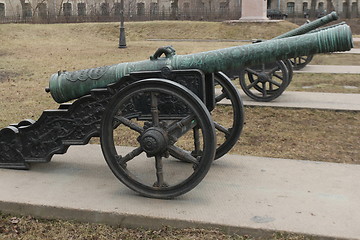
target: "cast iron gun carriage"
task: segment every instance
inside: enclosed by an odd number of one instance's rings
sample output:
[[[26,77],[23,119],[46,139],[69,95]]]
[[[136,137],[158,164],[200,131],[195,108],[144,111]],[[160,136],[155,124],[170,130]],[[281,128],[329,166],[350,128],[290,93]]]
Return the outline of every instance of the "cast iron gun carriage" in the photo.
[[[46,110],[36,122],[32,120],[24,120],[0,130],[0,168],[28,169],[32,162],[49,162],[54,154],[64,154],[71,145],[83,145],[88,143],[91,137],[100,137],[102,151],[108,165],[116,177],[128,187],[145,196],[159,198],[172,198],[190,191],[205,177],[213,160],[219,158],[230,150],[238,140],[243,126],[243,106],[237,90],[228,78],[219,71],[231,68],[243,67],[311,54],[339,51],[346,51],[352,49],[352,38],[350,28],[346,25],[294,37],[188,55],[176,55],[174,49],[170,47],[159,48],[149,60],[126,63],[72,72],[59,72],[52,75],[47,90],[56,102],[61,103],[57,110]],[[217,122],[217,103],[226,98],[230,100],[232,109],[231,116],[227,119],[228,125]],[[133,146],[119,148],[122,144]],[[75,99],[74,103],[65,103]]]

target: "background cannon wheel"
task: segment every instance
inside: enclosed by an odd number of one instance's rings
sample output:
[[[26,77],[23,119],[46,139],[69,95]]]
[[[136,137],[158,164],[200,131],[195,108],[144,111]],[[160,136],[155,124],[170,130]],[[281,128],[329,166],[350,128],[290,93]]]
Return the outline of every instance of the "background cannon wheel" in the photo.
[[[240,136],[243,127],[244,119],[244,108],[238,91],[229,78],[222,72],[217,72],[214,77],[215,83],[215,100],[216,104],[215,108],[212,112],[212,115],[215,126],[217,138],[217,147],[216,151],[215,160],[221,157],[229,151],[237,142]],[[222,106],[220,106],[220,102],[224,100],[230,100],[230,109],[226,109]],[[226,121],[221,121],[219,118],[215,118],[213,113],[218,114],[223,116],[224,114],[227,116]]]
[[[106,109],[101,126],[101,147],[107,163],[116,177],[128,187],[144,196],[158,198],[172,198],[190,191],[205,177],[215,156],[215,129],[209,113],[205,106],[197,96],[181,85],[167,80],[157,79],[140,80],[128,86],[117,93]],[[131,142],[134,148],[119,148],[115,146]],[[193,163],[191,164],[185,163],[181,161]]]
[[[313,55],[310,55],[306,56],[302,56],[294,58],[291,58],[290,60],[292,63],[294,71],[295,70],[299,70],[303,68],[313,59]]]
[[[243,69],[239,77],[240,84],[242,88],[246,95],[255,100],[265,102],[271,101],[275,99],[280,96],[289,84],[289,74],[286,66],[283,61],[277,61],[273,63],[263,64]]]
[[[282,61],[284,62],[288,72],[288,85],[290,84],[293,78],[293,69],[294,71],[292,63],[290,60],[291,59],[287,59]]]

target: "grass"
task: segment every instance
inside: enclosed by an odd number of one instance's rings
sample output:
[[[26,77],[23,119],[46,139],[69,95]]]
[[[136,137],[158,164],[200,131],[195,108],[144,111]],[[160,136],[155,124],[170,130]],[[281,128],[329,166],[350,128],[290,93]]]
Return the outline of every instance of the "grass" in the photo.
[[[360,65],[360,54],[338,54],[332,53],[334,54],[321,54],[315,55],[311,62],[308,64],[315,65],[353,65],[357,66]]]
[[[245,240],[266,239],[264,238],[256,238],[246,235],[230,234],[226,234],[222,231],[217,229],[204,229],[192,228],[178,229],[165,226],[163,228],[154,230],[144,229],[133,229],[116,226],[111,226],[102,224],[80,223],[72,221],[54,220],[49,220],[39,219],[27,216],[25,217],[5,215],[0,213],[0,238],[3,240],[13,240],[17,239],[26,240],[49,239],[66,240],[70,239],[85,240],[89,240],[136,239],[161,240],[163,239],[172,240],[208,239],[211,240]],[[282,233],[279,232],[272,235],[268,240],[303,240],[312,239],[311,237]]]
[[[271,27],[272,31],[264,31],[264,24],[260,23],[231,23],[209,22],[179,21],[153,21],[149,22],[130,22],[125,24],[127,35],[131,41],[149,39],[229,39],[247,40],[256,38],[261,39],[267,39],[272,38],[292,29],[297,26],[289,22],[265,23],[267,29]],[[112,33],[111,35],[117,36],[118,30],[118,24],[115,28],[111,27]],[[109,27],[103,30],[102,32],[109,35]]]
[[[300,109],[286,109],[266,107],[245,107],[245,123],[243,132],[237,144],[232,148],[231,153],[282,158],[344,163],[356,164],[360,164],[360,141],[359,137],[360,127],[360,114],[357,112],[352,112]]]
[[[195,22],[138,22],[126,24],[128,49],[118,49],[118,23],[98,23],[39,25],[16,24],[0,25],[0,128],[27,118],[37,119],[45,108],[58,108],[52,98],[42,90],[47,86],[50,75],[60,70],[74,70],[106,65],[127,61],[134,61],[146,59],[160,46],[172,44],[179,54],[185,54],[232,46],[240,44],[232,42],[160,42],[145,41],[152,38],[195,39],[238,39],[271,38],[294,27],[291,23],[284,22],[275,24],[270,24],[265,28],[259,24],[234,24]],[[247,154],[251,155],[360,164],[360,147],[359,133],[360,129],[360,112],[344,112],[298,109],[282,109],[266,107],[247,107],[245,111],[246,115],[246,123],[241,137],[231,153]],[[133,239],[137,238],[148,239],[227,239],[253,239],[245,236],[228,235],[216,230],[192,229],[173,229],[165,227],[159,230],[128,229],[96,224],[85,224],[56,220],[49,221],[27,217],[19,217],[0,215],[0,239],[7,239],[70,239]],[[296,74],[289,90],[323,91],[350,92],[343,85],[359,86],[356,75]],[[360,59],[355,56],[336,54],[315,56],[314,64],[358,64]],[[303,236],[293,236],[278,234],[272,239],[307,239]],[[216,118],[223,117],[228,110],[225,106],[212,113]],[[313,89],[303,88],[312,85]],[[358,90],[351,90],[358,94]]]

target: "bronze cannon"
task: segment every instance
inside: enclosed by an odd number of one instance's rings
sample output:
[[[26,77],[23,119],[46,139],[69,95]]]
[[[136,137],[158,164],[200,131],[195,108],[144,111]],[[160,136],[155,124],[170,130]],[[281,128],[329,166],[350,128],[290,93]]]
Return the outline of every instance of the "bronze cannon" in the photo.
[[[158,198],[172,198],[188,192],[200,183],[207,173],[214,159],[218,159],[230,150],[236,143],[242,130],[244,113],[242,103],[237,90],[228,77],[220,71],[230,68],[242,67],[311,54],[350,50],[352,46],[352,37],[350,29],[346,24],[312,33],[254,44],[186,55],[177,55],[172,47],[159,48],[149,60],[125,63],[71,72],[60,72],[52,75],[47,90],[60,105],[57,110],[46,110],[37,121],[25,120],[0,130],[0,168],[29,169],[32,162],[49,162],[54,154],[64,154],[71,145],[86,145],[92,137],[99,137],[104,158],[115,176],[128,187],[144,196]],[[231,115],[224,124],[218,120],[215,113],[218,109],[218,103],[225,99],[231,100]],[[65,103],[71,100],[76,100],[70,103]]]
[[[306,55],[299,56],[292,58],[279,60],[274,62],[267,63],[263,63],[242,68],[234,68],[226,70],[224,73],[232,79],[239,79],[239,82],[242,89],[247,96],[256,101],[269,102],[281,96],[291,82],[293,77],[293,70],[299,70],[305,67],[313,58],[313,54],[308,54]],[[309,21],[297,28],[273,38],[272,40],[286,38],[324,30],[328,28],[332,28],[344,24],[344,23],[337,24],[324,28],[319,28],[333,21],[338,20],[338,16],[336,12],[331,12],[331,13],[311,22]],[[264,40],[254,40],[253,43],[258,43]]]

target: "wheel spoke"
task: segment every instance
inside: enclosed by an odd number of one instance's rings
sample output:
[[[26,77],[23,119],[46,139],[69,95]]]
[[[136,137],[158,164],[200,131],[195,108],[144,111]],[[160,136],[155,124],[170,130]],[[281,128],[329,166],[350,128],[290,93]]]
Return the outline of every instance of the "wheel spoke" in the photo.
[[[266,97],[267,94],[266,89],[266,83],[263,82],[262,85],[262,93],[263,97]]]
[[[257,79],[250,84],[246,86],[248,90],[249,89],[252,88],[256,85],[257,85],[257,84],[259,81],[259,79]]]
[[[132,122],[128,119],[124,117],[120,116],[115,116],[114,118],[118,121],[120,122],[131,129],[139,133],[142,133],[143,132],[143,128],[136,124],[137,123]]]
[[[269,90],[270,92],[273,91],[273,85],[272,81],[269,81]]]
[[[156,172],[157,182],[155,182],[153,186],[156,187],[160,188],[167,187],[167,183],[166,185],[164,181],[163,171],[163,167],[162,158],[160,155],[156,155],[155,158]]]
[[[215,97],[215,102],[217,103],[221,101],[222,100],[227,97],[227,94],[224,92],[221,93],[221,94]]]
[[[185,161],[193,163],[197,165],[199,164],[199,161],[188,152],[174,145],[169,145],[168,148],[170,155],[171,155],[176,158],[181,159]]]
[[[269,74],[272,74],[279,70],[279,68],[280,67],[276,66],[275,67],[269,70]]]
[[[230,133],[229,129],[214,121],[215,128],[219,131],[224,133],[226,135],[224,136],[229,136],[230,134]]]
[[[134,150],[127,154],[123,157],[119,155],[117,157],[117,162],[121,165],[122,165],[131,160],[135,157],[141,154],[143,151],[142,147],[139,147],[135,149]]]
[[[153,123],[154,128],[159,126],[159,116],[158,103],[157,94],[153,92],[151,92],[151,111]]]
[[[280,87],[281,85],[281,83],[279,83],[271,79],[269,79],[269,83],[272,84],[277,85],[275,86]]]
[[[197,125],[197,122],[194,116],[195,115],[187,115],[189,116],[185,117],[179,121],[172,123],[167,129],[168,134],[174,141],[179,138]]]
[[[259,75],[259,72],[256,71],[249,68],[246,68],[246,70],[247,72],[257,76]]]
[[[282,80],[283,80],[283,77],[279,75],[276,73],[274,73],[273,76],[274,76]]]
[[[195,150],[194,148],[194,153],[197,157],[200,153],[200,140],[199,129],[198,127],[194,127],[193,130],[194,146]]]

